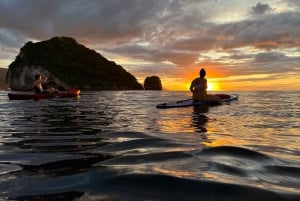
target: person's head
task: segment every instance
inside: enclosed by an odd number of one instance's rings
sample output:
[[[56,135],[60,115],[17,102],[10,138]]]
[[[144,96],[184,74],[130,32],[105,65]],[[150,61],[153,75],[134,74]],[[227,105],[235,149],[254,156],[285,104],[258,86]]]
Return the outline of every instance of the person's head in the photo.
[[[200,77],[203,78],[206,76],[206,72],[205,69],[202,68],[199,73]]]
[[[34,76],[35,80],[37,80],[41,79],[41,74],[35,74]]]

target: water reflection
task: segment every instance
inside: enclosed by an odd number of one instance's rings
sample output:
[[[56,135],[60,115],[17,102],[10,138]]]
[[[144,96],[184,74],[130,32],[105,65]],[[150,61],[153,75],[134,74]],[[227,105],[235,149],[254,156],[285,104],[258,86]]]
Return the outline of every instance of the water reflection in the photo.
[[[166,92],[104,92],[100,92],[83,92],[80,100],[66,99],[58,99],[38,101],[8,101],[7,94],[0,96],[0,124],[1,128],[0,139],[0,199],[7,196],[13,200],[70,200],[74,199],[83,200],[150,200],[148,192],[157,192],[158,200],[187,200],[185,195],[194,195],[193,200],[204,197],[212,200],[217,194],[221,197],[214,200],[224,200],[223,194],[228,195],[228,189],[235,198],[227,200],[246,200],[247,196],[263,192],[259,187],[298,193],[299,189],[299,106],[299,92],[291,98],[286,94],[276,101],[264,101],[275,95],[255,94],[243,95],[237,104],[210,107],[206,106],[157,110],[154,104],[163,102],[167,99],[185,99],[186,95],[182,93]],[[177,189],[179,184],[183,190],[179,196],[172,194]],[[270,194],[263,194],[271,200],[285,200],[270,198]],[[277,160],[278,156],[287,160]],[[300,200],[298,195],[292,200]],[[137,198],[136,191],[142,195]],[[240,192],[243,187],[244,191],[240,194],[234,192]],[[123,194],[132,196],[123,198]],[[248,196],[248,200],[256,199]],[[257,97],[263,97],[258,102]],[[170,187],[170,183],[177,184]],[[215,188],[215,192],[208,190]],[[119,194],[119,197],[110,198]]]
[[[195,132],[199,132],[203,133],[207,132],[206,125],[207,121],[208,123],[208,117],[204,114],[209,112],[209,106],[205,106],[205,105],[203,106],[197,106],[193,107],[192,120],[192,126],[195,128]]]

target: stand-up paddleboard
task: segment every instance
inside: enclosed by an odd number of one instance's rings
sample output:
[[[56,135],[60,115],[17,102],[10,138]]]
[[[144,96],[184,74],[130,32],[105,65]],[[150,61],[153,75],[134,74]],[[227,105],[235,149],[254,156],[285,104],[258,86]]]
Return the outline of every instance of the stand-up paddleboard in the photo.
[[[174,102],[158,104],[156,107],[157,108],[162,109],[171,108],[186,107],[193,106],[210,105],[219,105],[219,102],[215,101],[195,101],[192,99],[185,99],[187,100],[182,100]],[[238,100],[238,95],[236,94],[229,94],[231,95],[225,94],[213,94],[221,98],[221,103],[229,102],[234,100]]]

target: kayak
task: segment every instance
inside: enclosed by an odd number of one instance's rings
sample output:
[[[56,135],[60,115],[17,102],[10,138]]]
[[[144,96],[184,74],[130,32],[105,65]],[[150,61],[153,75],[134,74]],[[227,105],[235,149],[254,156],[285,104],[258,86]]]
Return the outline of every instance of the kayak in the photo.
[[[185,99],[187,100],[182,100],[174,102],[158,104],[158,105],[155,107],[160,109],[173,108],[184,107],[195,106],[208,105],[210,106],[219,105],[219,102],[215,101],[195,101],[192,99]],[[221,98],[221,103],[224,103],[236,100],[238,100],[238,95],[236,94],[215,94],[213,95],[217,96]]]
[[[55,93],[45,94],[27,93],[8,93],[9,100],[28,100],[32,99],[36,100],[43,99],[49,99],[58,97],[62,98],[67,97],[75,97],[79,96],[80,92],[80,90],[78,89],[71,89],[67,91],[63,91]]]

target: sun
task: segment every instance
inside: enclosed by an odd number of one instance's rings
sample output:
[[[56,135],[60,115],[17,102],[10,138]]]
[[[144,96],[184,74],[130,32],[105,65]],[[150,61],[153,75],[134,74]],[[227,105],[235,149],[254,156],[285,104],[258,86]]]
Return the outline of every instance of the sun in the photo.
[[[208,82],[207,85],[207,90],[210,91],[215,91],[220,90],[220,89],[219,85],[215,82]]]
[[[210,91],[214,89],[214,87],[212,83],[207,83],[207,90],[209,90]]]

